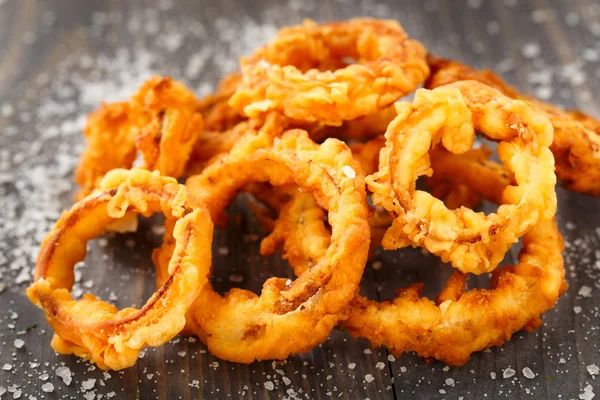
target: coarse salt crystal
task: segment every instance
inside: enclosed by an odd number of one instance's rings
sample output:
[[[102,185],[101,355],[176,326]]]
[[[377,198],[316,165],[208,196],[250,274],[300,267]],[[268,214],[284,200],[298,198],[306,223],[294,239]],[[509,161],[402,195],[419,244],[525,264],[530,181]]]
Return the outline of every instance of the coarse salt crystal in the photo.
[[[529,58],[534,58],[539,56],[541,52],[541,49],[538,43],[534,42],[529,42],[524,45],[523,46],[521,50],[524,57]]]
[[[492,380],[496,379],[496,374],[495,372],[492,372],[491,371],[490,376]]]
[[[522,372],[525,377],[529,379],[534,379],[535,377],[535,373],[528,367],[524,367],[526,368],[523,368]]]
[[[578,293],[578,295],[582,297],[587,298],[591,297],[592,288],[586,285],[582,285],[579,290]]]
[[[15,348],[19,349],[23,347],[25,343],[22,339],[15,339],[13,343],[13,344]]]
[[[574,306],[573,309],[574,313],[577,314],[581,313],[582,309],[582,307],[578,306]]]
[[[375,367],[380,370],[383,370],[385,368],[385,364],[382,362],[378,362]]]
[[[61,378],[66,385],[70,385],[72,381],[72,374],[69,368],[65,366],[61,366],[56,369],[55,374]]]
[[[354,169],[351,167],[347,165],[345,165],[342,167],[342,171],[347,178],[353,179],[356,177],[356,173]]]
[[[91,390],[95,385],[96,381],[96,379],[88,379],[84,381],[83,381],[81,385],[82,390],[87,391],[87,390]]]
[[[506,368],[503,372],[503,378],[509,378],[514,376],[516,372],[515,370],[509,367],[510,368]]]
[[[51,383],[50,382],[43,384],[41,387],[42,391],[46,393],[49,393],[54,391],[54,385]]]
[[[367,383],[371,383],[375,379],[372,374],[368,374],[366,375],[365,376],[365,380]]]
[[[390,354],[389,354],[387,358],[389,362],[394,362],[396,361],[396,357],[394,355]]]
[[[352,370],[356,367],[356,364],[354,363],[350,363],[349,365],[348,363],[348,367],[351,371]]]
[[[8,371],[12,369],[12,365],[7,363],[5,364],[4,364],[2,368],[3,370]]]
[[[445,381],[445,383],[446,385],[454,387],[455,386],[455,382],[453,378],[447,378]]]
[[[600,374],[600,369],[597,365],[593,364],[589,365],[586,368],[589,374],[593,376],[598,375]]]
[[[272,391],[274,388],[274,383],[271,381],[266,381],[265,383],[264,381],[264,386],[267,390]]]

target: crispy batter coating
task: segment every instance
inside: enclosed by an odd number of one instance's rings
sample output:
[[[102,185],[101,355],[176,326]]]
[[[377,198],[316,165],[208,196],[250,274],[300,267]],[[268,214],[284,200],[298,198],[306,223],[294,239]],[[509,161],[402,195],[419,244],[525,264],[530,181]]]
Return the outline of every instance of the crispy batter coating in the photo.
[[[368,210],[363,175],[357,174],[353,179],[341,172],[344,165],[359,170],[347,146],[338,140],[329,139],[319,146],[312,142],[305,131],[290,130],[280,135],[277,131],[278,124],[269,119],[259,133],[245,136],[234,147],[229,154],[210,165],[199,175],[188,178],[186,185],[198,201],[207,205],[213,217],[218,217],[240,190],[250,183],[265,182],[275,186],[297,185],[307,193],[311,193],[319,205],[328,211],[328,220],[331,225],[330,244],[319,262],[303,273],[293,282],[280,278],[271,278],[265,282],[260,297],[246,290],[233,289],[223,297],[207,286],[200,294],[188,316],[187,332],[192,331],[205,341],[210,351],[217,356],[227,360],[246,363],[259,359],[283,359],[292,354],[308,351],[325,340],[341,317],[340,310],[344,309],[352,298],[361,278],[369,246]],[[170,252],[164,247],[154,254],[158,269],[163,267],[161,252]]]
[[[100,190],[75,204],[70,211],[65,212],[42,244],[36,266],[34,282],[27,291],[30,300],[44,310],[47,319],[55,332],[52,345],[55,350],[64,354],[74,354],[97,364],[100,368],[117,370],[132,366],[137,360],[140,350],[147,346],[159,346],[177,335],[184,326],[186,312],[206,283],[211,259],[212,224],[207,208],[190,204],[186,188],[174,179],[138,169],[128,171],[116,169],[108,173],[100,184]],[[177,221],[173,227],[174,244],[172,254],[165,264],[164,282],[141,309],[127,308],[120,310],[88,293],[79,301],[74,300],[69,293],[74,281],[74,265],[85,258],[87,242],[102,233],[110,223],[124,216],[127,211],[148,215],[159,211]]]
[[[182,174],[195,142],[202,131],[203,123],[202,115],[198,108],[198,102],[193,93],[181,83],[168,78],[155,76],[144,83],[130,101],[103,105],[89,116],[85,130],[87,145],[75,173],[75,180],[81,188],[77,196],[80,199],[92,192],[106,173],[114,168],[132,168],[138,149],[144,157],[143,169],[157,170],[164,175],[178,177]]]
[[[249,57],[242,58],[241,67],[244,79],[229,102],[232,107],[247,116],[254,117],[272,111],[279,111],[294,120],[306,122],[318,122],[328,125],[339,125],[346,120],[351,120],[372,114],[387,107],[399,98],[411,92],[421,84],[429,74],[425,50],[420,43],[408,37],[397,21],[362,18],[347,21],[318,24],[308,20],[301,26],[283,28],[275,39]]]
[[[506,84],[499,76],[488,70],[478,71],[470,67],[457,62],[429,56],[428,60],[431,68],[432,74],[425,84],[425,88],[433,88],[462,80],[475,80],[496,88],[509,97],[523,100],[537,107],[543,111],[554,127],[554,139],[550,148],[555,157],[556,171],[557,176],[562,185],[573,191],[600,197],[600,121],[578,111],[565,111],[548,103],[543,102],[533,97],[519,93],[516,89]]]
[[[410,245],[424,247],[463,272],[482,273],[492,271],[504,257],[509,248],[538,221],[552,219],[556,210],[554,159],[548,147],[552,141],[552,127],[547,118],[523,101],[511,99],[493,88],[475,81],[463,81],[431,90],[421,89],[417,92],[413,103],[397,103],[398,116],[390,125],[386,133],[386,147],[380,151],[379,171],[367,177],[367,183],[373,194],[373,202],[392,213],[395,220],[383,239],[383,248],[394,249]],[[487,216],[464,207],[450,211],[441,201],[425,191],[416,190],[416,181],[419,175],[431,175],[430,149],[440,143],[449,151],[460,155],[471,148],[476,129],[498,143],[498,156],[515,176],[516,185],[507,186],[502,193],[503,201],[496,212]]]

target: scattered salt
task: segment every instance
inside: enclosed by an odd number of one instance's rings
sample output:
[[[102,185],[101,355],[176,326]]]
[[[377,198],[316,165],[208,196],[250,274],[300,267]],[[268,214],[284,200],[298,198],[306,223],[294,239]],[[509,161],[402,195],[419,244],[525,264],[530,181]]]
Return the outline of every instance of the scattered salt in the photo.
[[[274,383],[271,381],[266,381],[265,383],[264,381],[264,386],[267,390],[272,391],[274,388]]]
[[[591,376],[599,375],[600,373],[600,369],[597,365],[593,364],[589,365],[586,368],[588,372]]]
[[[366,374],[365,376],[365,380],[367,383],[371,383],[375,379],[372,374]]]
[[[22,348],[26,342],[21,339],[15,339],[13,343],[14,347],[18,349]]]

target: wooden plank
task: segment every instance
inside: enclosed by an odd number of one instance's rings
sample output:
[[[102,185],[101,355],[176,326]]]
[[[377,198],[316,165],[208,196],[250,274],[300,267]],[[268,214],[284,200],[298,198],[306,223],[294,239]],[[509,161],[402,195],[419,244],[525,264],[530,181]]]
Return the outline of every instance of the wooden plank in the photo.
[[[267,361],[244,365],[228,363],[210,355],[199,340],[177,339],[162,347],[146,351],[135,367],[105,376],[101,371],[72,357],[56,355],[50,347],[51,332],[40,312],[31,306],[22,293],[25,285],[13,283],[30,248],[14,249],[29,242],[9,232],[13,219],[43,226],[42,220],[20,217],[43,203],[27,196],[44,193],[19,186],[32,185],[35,165],[51,170],[60,168],[59,154],[76,154],[72,147],[82,146],[80,135],[65,135],[39,141],[38,137],[92,105],[85,97],[97,95],[88,88],[84,94],[58,96],[65,74],[72,74],[86,84],[95,81],[113,81],[117,92],[138,77],[139,64],[152,57],[145,71],[173,75],[200,89],[206,82],[214,82],[237,64],[223,62],[260,44],[275,27],[297,23],[306,17],[318,20],[343,19],[359,15],[395,18],[435,53],[483,67],[496,67],[507,58],[512,58],[516,68],[504,71],[502,75],[528,93],[536,93],[529,74],[540,73],[540,62],[523,55],[523,44],[538,42],[548,67],[580,60],[585,49],[595,48],[598,38],[592,33],[600,20],[593,0],[539,2],[483,1],[433,1],[377,2],[257,1],[182,2],[110,1],[74,2],[63,0],[40,2],[6,0],[0,7],[0,107],[10,103],[16,111],[7,118],[0,113],[0,196],[19,205],[0,215],[0,268],[0,281],[11,285],[0,293],[0,368],[9,363],[10,370],[0,370],[0,386],[23,391],[22,396],[81,398],[83,382],[94,379],[94,393],[129,399],[247,398],[252,399],[288,398],[399,399],[465,398],[577,398],[588,384],[599,392],[597,379],[593,379],[585,367],[599,364],[597,307],[599,274],[596,269],[599,219],[597,200],[559,189],[561,230],[567,234],[567,263],[571,288],[564,298],[544,317],[545,325],[533,334],[518,334],[503,347],[475,355],[465,367],[447,369],[440,363],[428,365],[410,353],[394,360],[385,348],[371,349],[365,341],[352,339],[347,333],[336,329],[329,340],[308,354],[294,356],[281,364]],[[154,292],[154,274],[149,254],[160,242],[157,221],[145,221],[138,232],[93,243],[82,271],[81,289],[115,301],[118,306],[139,305]],[[241,221],[215,236],[215,287],[222,291],[237,285],[257,292],[269,276],[292,276],[288,267],[278,256],[265,259],[258,257],[258,240],[247,240],[247,234],[263,235],[241,199],[231,210]],[[393,289],[424,280],[429,297],[434,295],[451,272],[449,267],[415,249],[394,252],[379,252],[375,258],[383,267],[375,270],[371,261],[367,266],[361,289],[368,297],[381,300],[394,297]],[[556,90],[552,100],[598,112],[598,62],[588,61],[580,66],[588,80],[571,88],[568,82],[552,84],[573,97]],[[210,55],[194,77],[186,73],[192,55],[208,48]],[[67,111],[44,118],[41,105],[53,95]],[[74,382],[67,387],[53,370],[62,363],[74,373]],[[93,61],[104,58],[107,65],[87,67],[79,58],[86,53]],[[538,24],[540,9],[553,11],[553,20]],[[69,206],[71,199],[67,192],[59,192],[61,209]],[[565,23],[568,13],[577,13],[581,22],[573,26]],[[48,175],[57,184],[71,180],[68,169],[63,176]],[[526,379],[521,372],[527,366],[537,374],[534,380]],[[582,286],[592,287],[591,298],[577,295]],[[502,378],[503,371],[509,367],[516,370],[515,378]],[[55,391],[45,395],[41,385],[53,383]],[[486,286],[487,277],[472,280],[475,286]],[[16,349],[14,339],[24,339],[24,347]],[[231,40],[226,36],[239,31],[239,36]],[[73,101],[76,107],[68,112],[69,102]],[[21,229],[36,236],[35,229]],[[16,334],[35,325],[28,333]],[[515,260],[514,251],[506,262]],[[575,315],[573,307],[583,308]]]

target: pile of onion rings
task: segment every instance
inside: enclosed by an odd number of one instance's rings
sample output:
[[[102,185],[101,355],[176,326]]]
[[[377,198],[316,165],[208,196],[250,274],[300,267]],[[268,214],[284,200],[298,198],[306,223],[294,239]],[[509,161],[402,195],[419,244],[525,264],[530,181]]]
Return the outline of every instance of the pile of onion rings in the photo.
[[[516,91],[492,73],[428,55],[421,43],[409,37],[397,22],[364,18],[319,24],[308,20],[299,26],[283,28],[274,40],[240,61],[240,72],[225,76],[214,93],[200,100],[180,82],[158,76],[148,80],[129,101],[102,105],[88,117],[85,133],[87,145],[75,174],[79,201],[63,215],[43,242],[36,265],[35,283],[26,292],[33,303],[42,308],[55,333],[52,345],[57,352],[78,355],[107,370],[133,366],[142,347],[161,345],[178,334],[198,336],[217,357],[236,362],[287,358],[324,342],[336,325],[376,346],[385,345],[396,355],[409,351],[453,365],[466,364],[472,353],[507,342],[515,331],[539,327],[541,314],[551,308],[566,289],[562,238],[555,223],[557,178],[568,189],[600,197],[600,122],[576,111],[564,111]],[[74,264],[84,258],[87,241],[105,232],[128,229],[136,215],[165,214],[163,245],[153,251],[158,289],[142,309],[119,309],[88,294],[78,301],[71,297]],[[241,192],[266,234],[259,248],[265,257],[280,251],[297,278],[270,277],[259,294],[235,288],[221,296],[211,285],[211,245],[214,225],[228,229],[226,209]],[[422,296],[423,283],[398,290],[396,299],[379,302],[359,296],[359,287],[367,259],[377,251],[392,251],[405,246],[421,247],[456,269],[434,301]],[[467,276],[491,272],[491,289],[466,289]],[[517,265],[498,267],[506,254],[520,239],[523,243]],[[477,209],[484,200],[499,206],[487,215]],[[400,98],[415,91],[414,101],[396,103]],[[473,147],[481,138],[492,144]]]

